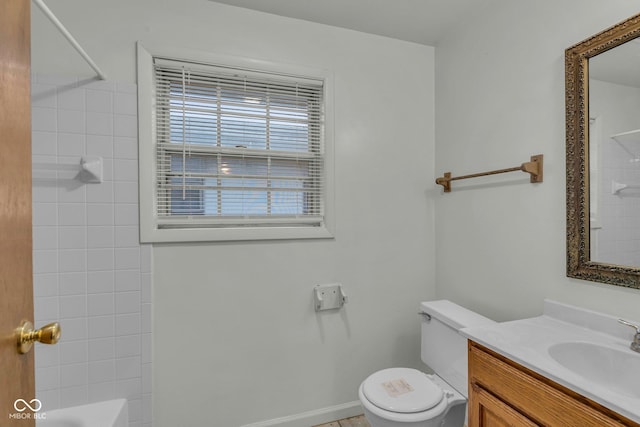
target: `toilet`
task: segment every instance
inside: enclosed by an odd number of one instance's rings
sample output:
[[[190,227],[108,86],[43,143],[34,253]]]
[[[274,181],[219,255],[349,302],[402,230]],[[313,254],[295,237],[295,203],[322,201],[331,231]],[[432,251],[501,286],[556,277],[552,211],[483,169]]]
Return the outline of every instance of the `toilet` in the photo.
[[[391,368],[378,371],[366,378],[359,387],[359,398],[364,409],[365,416],[372,427],[462,427],[465,423],[468,392],[467,377],[467,339],[457,332],[462,328],[496,323],[487,318],[447,300],[426,301],[420,304],[420,313],[422,318],[421,335],[421,360],[433,370],[435,374],[427,374],[415,369],[407,368]]]

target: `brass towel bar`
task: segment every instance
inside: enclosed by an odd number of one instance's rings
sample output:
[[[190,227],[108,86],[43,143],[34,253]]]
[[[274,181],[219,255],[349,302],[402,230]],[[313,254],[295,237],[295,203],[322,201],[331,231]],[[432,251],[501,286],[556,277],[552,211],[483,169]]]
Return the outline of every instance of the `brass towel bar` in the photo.
[[[455,177],[452,177],[450,172],[446,172],[443,177],[436,178],[436,184],[444,186],[444,193],[451,192],[451,181],[498,174],[516,171],[522,171],[530,174],[530,183],[538,183],[543,182],[543,154],[531,156],[531,161],[526,162],[519,166],[486,172],[478,173]]]

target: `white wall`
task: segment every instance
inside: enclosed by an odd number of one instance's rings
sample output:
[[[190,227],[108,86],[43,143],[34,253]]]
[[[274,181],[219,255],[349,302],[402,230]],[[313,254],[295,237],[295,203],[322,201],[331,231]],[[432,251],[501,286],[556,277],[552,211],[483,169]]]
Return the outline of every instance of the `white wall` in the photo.
[[[422,366],[419,357],[419,324],[416,313],[419,301],[435,297],[434,266],[433,195],[425,193],[434,175],[434,48],[235,8],[201,0],[175,1],[96,1],[58,0],[50,6],[110,77],[131,82],[135,77],[134,44],[135,40],[327,69],[334,73],[335,124],[336,230],[334,240],[274,242],[158,245],[154,247],[154,420],[156,426],[197,425],[235,426],[357,401],[357,386],[372,371],[393,365]],[[34,69],[92,74],[34,12]],[[341,312],[315,314],[312,303],[312,287],[319,283],[342,282],[351,300]],[[297,425],[310,425],[303,418]]]
[[[530,184],[525,174],[512,174],[455,183],[453,193],[438,196],[436,203],[436,255],[438,296],[453,299],[497,320],[513,319],[541,313],[543,298],[551,298],[625,317],[640,319],[640,291],[566,278],[565,270],[565,159],[564,50],[588,37],[638,12],[638,3],[627,0],[605,1],[596,0],[538,1],[512,0],[484,13],[449,34],[438,46],[436,53],[436,172],[451,171],[459,174],[511,167],[528,160],[530,155],[541,153],[545,155],[544,183]]]

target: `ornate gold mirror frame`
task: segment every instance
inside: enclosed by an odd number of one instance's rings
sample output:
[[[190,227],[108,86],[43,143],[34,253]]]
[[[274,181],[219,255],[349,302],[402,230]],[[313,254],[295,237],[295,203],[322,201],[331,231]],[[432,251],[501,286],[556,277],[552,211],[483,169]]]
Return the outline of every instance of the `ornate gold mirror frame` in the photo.
[[[640,268],[595,262],[590,260],[589,148],[589,59],[640,36],[640,13],[565,50],[566,132],[566,159],[567,189],[566,197],[567,209],[567,276],[575,278],[635,288],[640,288]]]

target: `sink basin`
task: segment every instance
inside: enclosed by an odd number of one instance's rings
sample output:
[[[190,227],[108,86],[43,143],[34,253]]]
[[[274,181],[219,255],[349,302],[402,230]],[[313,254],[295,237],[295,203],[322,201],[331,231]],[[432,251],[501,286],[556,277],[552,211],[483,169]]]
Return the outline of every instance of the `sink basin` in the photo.
[[[551,357],[562,366],[585,379],[607,388],[615,393],[634,398],[640,398],[640,353],[636,354],[630,350],[625,350],[589,342],[565,342],[551,345],[548,350]]]

